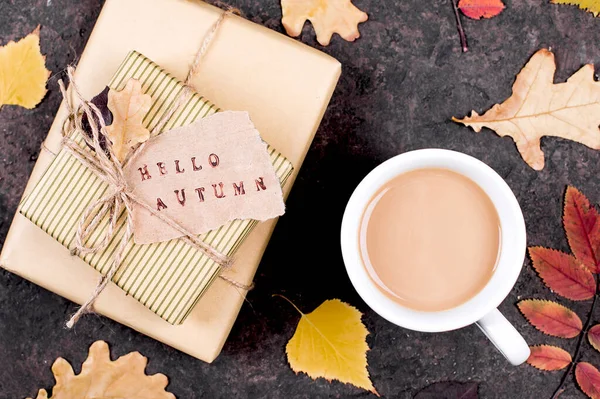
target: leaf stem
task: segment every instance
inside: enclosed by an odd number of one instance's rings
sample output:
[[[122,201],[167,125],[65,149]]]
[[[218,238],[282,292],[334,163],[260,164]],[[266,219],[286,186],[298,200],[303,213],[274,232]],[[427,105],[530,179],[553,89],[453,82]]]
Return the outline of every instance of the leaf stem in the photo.
[[[457,27],[457,28],[460,38],[462,50],[464,52],[468,52],[467,38],[466,37],[462,24],[457,4],[457,0],[451,0],[455,16]]]
[[[291,300],[284,296],[279,294],[272,294],[273,297],[280,297],[287,301],[289,303],[303,316],[304,316],[304,314]]]
[[[587,320],[579,338],[571,363],[568,369],[565,373],[559,385],[552,396],[552,399],[557,399],[564,390],[564,385],[567,379],[572,372],[578,360],[583,341],[587,335],[593,316],[598,297],[600,295],[599,284],[599,277],[596,273],[595,277],[596,291],[592,303],[591,307],[589,311]]]

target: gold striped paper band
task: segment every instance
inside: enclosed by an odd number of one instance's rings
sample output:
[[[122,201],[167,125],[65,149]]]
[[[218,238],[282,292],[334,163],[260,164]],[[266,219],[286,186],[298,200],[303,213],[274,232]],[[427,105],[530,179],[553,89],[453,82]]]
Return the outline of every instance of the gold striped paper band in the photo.
[[[122,265],[113,280],[117,285],[165,320],[173,324],[181,324],[221,270],[219,265],[181,240],[173,240],[157,244],[135,245],[131,239],[126,248]],[[72,249],[78,223],[84,210],[92,203],[107,192],[108,186],[66,151],[60,151],[34,189],[21,203],[20,212],[67,248]],[[110,89],[121,90],[129,78],[138,79],[142,84],[144,92],[152,95],[152,105],[144,120],[144,125],[151,130],[158,122],[160,115],[166,111],[183,89],[183,84],[138,52],[131,52],[119,68],[109,84]],[[258,222],[251,220],[236,220],[198,237],[223,254],[232,255]],[[177,111],[164,126],[161,132],[190,123],[219,111],[215,106],[195,92],[186,104]],[[116,235],[105,250],[96,254],[88,254],[82,258],[102,274],[107,272],[118,243],[124,233],[125,217],[123,212],[119,219]],[[291,163],[272,147],[268,146],[269,157],[283,186],[293,171]],[[88,241],[93,244],[98,241],[102,232],[108,223],[107,217]],[[82,138],[78,136],[77,141],[84,147]]]

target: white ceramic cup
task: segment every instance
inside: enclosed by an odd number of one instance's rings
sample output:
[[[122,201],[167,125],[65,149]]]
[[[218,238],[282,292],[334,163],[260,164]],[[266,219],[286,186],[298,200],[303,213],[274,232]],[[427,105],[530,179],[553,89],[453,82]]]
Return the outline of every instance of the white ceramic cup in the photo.
[[[513,365],[518,365],[527,360],[531,351],[524,339],[497,309],[513,287],[521,271],[526,249],[526,229],[521,209],[511,189],[497,173],[484,163],[463,153],[440,149],[425,149],[404,153],[394,157],[383,163],[370,172],[356,188],[347,205],[343,218],[341,230],[341,246],[343,258],[350,280],[362,299],[378,314],[394,324],[413,330],[425,332],[442,332],[461,328],[475,323]],[[452,309],[435,312],[418,311],[403,306],[383,294],[368,275],[361,258],[359,246],[359,234],[362,216],[369,201],[382,186],[396,176],[409,171],[424,168],[442,168],[454,171],[469,178],[480,186],[493,202],[498,213],[501,226],[501,246],[497,267],[487,285],[476,295],[466,302]]]

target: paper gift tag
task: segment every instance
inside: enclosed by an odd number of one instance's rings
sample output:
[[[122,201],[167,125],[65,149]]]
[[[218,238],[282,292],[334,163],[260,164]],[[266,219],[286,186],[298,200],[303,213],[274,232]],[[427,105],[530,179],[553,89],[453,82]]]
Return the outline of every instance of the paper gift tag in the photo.
[[[135,196],[189,231],[198,234],[205,233],[235,219],[250,219],[262,221],[282,215],[285,209],[280,182],[270,161],[267,146],[260,137],[247,112],[225,111],[199,120],[189,125],[170,130],[149,140],[140,154],[125,167],[125,175],[129,188]],[[169,226],[139,205],[133,207],[135,244],[146,244],[165,241],[184,236],[179,231]]]

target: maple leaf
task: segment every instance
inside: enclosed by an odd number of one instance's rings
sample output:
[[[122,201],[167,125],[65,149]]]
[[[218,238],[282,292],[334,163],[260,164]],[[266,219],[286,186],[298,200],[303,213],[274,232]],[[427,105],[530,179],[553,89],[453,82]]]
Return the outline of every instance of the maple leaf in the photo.
[[[575,371],[575,375],[577,382],[583,391],[587,395],[593,399],[600,399],[600,373],[596,367],[591,364],[587,362],[581,362],[577,364]]]
[[[473,110],[471,116],[463,119],[452,118],[453,121],[472,127],[475,132],[480,132],[483,127],[492,128],[498,135],[512,137],[522,157],[533,169],[540,170],[544,168],[544,155],[540,147],[541,136],[554,136],[576,141],[594,149],[600,149],[600,82],[594,82],[594,66],[590,64],[584,66],[568,79],[566,83],[553,84],[554,74],[556,68],[553,53],[543,48],[535,53],[527,64],[517,76],[512,88],[514,94],[501,104],[497,104],[481,116]]]
[[[531,353],[527,361],[528,364],[543,371],[553,371],[563,369],[571,363],[572,359],[570,354],[563,349],[555,346],[546,345],[530,346]]]
[[[534,268],[548,287],[558,294],[568,299],[579,301],[589,299],[593,297],[595,293],[595,281],[592,273],[588,270],[574,257],[557,250],[540,247],[530,247],[529,252]]]
[[[517,305],[519,309],[530,323],[536,328],[546,334],[563,338],[574,338],[581,332],[583,325],[579,316],[569,309],[557,303],[551,301],[545,300],[528,299],[519,302]]]
[[[43,98],[47,92],[46,83],[51,72],[45,68],[45,57],[41,53],[39,39],[40,25],[33,32],[17,42],[11,41],[4,46],[0,47],[0,105],[18,105],[30,109],[34,108]]]
[[[143,118],[149,110],[151,105],[152,99],[150,95],[142,93],[142,87],[140,81],[133,79],[129,79],[123,90],[119,91],[110,90],[108,94],[108,107],[113,115],[113,123],[106,127],[107,136],[111,142],[113,151],[119,160],[123,162],[132,148],[136,145],[149,139],[150,133],[142,124]]]
[[[550,0],[551,3],[554,4],[575,5],[581,9],[592,13],[596,18],[600,12],[600,0]]]
[[[88,357],[82,366],[80,374],[75,375],[71,365],[62,358],[58,358],[51,367],[57,383],[52,390],[52,395],[50,399],[86,399],[109,398],[145,399],[175,399],[174,395],[164,390],[169,381],[164,374],[156,374],[149,376],[145,374],[147,359],[138,352],[133,352],[123,356],[114,361],[110,361],[110,351],[105,341],[96,341],[90,347]],[[40,389],[36,399],[44,399],[48,398],[46,390]]]
[[[563,216],[563,223],[566,233],[569,245],[576,258],[584,264],[588,269],[594,273],[600,272],[600,219],[597,211],[583,194],[574,187],[569,186],[566,191]]]
[[[491,18],[500,14],[504,10],[505,6],[502,0],[459,0],[458,7],[463,14],[470,18],[478,20],[482,18]]]
[[[301,319],[293,336],[286,346],[286,351],[291,368],[296,373],[303,372],[314,379],[322,377],[329,381],[335,379],[344,383],[348,383],[369,391],[379,396],[369,378],[366,353],[369,349],[366,339],[369,332],[361,321],[362,314],[355,308],[337,299],[327,300],[312,312],[307,314],[302,313],[293,303],[283,296],[301,315]]]
[[[598,351],[600,351],[600,324],[597,324],[589,329],[588,334],[588,339],[591,345]]]
[[[295,37],[299,36],[307,19],[312,23],[319,43],[325,47],[329,44],[333,33],[337,33],[344,39],[348,41],[353,41],[361,36],[358,30],[358,24],[367,21],[368,15],[353,5],[350,0],[281,0],[282,14],[282,22],[288,35]]]
[[[414,399],[450,398],[465,399],[478,399],[478,384],[474,382],[466,382],[464,383],[452,381],[444,381],[440,382],[434,383],[424,388],[415,395]]]

